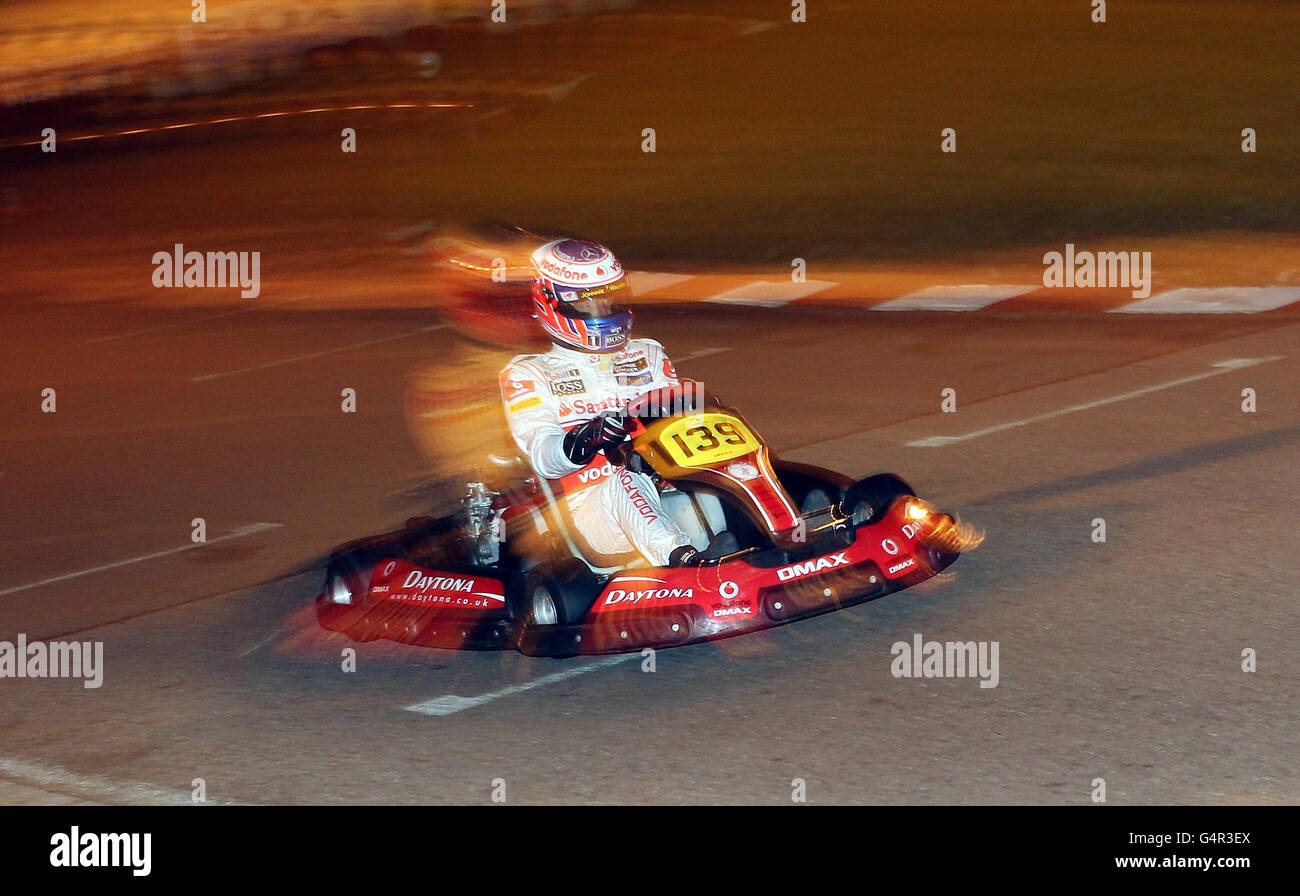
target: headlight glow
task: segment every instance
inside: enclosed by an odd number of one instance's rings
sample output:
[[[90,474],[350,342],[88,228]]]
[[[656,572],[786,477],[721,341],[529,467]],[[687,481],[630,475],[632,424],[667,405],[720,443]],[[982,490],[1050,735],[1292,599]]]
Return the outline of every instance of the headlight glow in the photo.
[[[330,599],[333,603],[338,604],[351,605],[352,601],[352,593],[343,576],[336,575],[331,578],[329,589]]]

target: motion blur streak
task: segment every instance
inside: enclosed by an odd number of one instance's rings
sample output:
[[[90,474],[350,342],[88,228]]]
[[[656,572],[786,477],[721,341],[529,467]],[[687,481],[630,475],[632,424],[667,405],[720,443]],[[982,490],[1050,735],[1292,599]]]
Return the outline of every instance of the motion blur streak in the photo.
[[[74,142],[94,140],[245,121],[334,112],[372,110],[461,108],[474,108],[473,103],[394,103],[390,104],[364,104],[313,108],[252,114],[170,124],[100,133],[77,135],[59,138],[65,142]],[[43,140],[20,141],[0,144],[0,148],[40,146]]]

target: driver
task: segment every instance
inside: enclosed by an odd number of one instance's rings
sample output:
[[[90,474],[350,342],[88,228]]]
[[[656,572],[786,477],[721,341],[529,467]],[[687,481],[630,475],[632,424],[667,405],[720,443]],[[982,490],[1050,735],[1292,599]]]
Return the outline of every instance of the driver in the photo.
[[[609,248],[576,238],[548,242],[531,254],[532,294],[536,317],[553,344],[546,353],[517,355],[501,373],[501,388],[511,435],[537,475],[544,477],[567,507],[578,531],[594,550],[608,555],[636,551],[655,566],[693,566],[703,560],[682,529],[662,511],[657,489],[645,474],[632,472],[609,459],[611,450],[628,440],[632,423],[626,413],[629,403],[649,390],[679,387],[677,375],[661,344],[651,339],[631,339],[632,310],[617,303],[631,294],[624,270]]]

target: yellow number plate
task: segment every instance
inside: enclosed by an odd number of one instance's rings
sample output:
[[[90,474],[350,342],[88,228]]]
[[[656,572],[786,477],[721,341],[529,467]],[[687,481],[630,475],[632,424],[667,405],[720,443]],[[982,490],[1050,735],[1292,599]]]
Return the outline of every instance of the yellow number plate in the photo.
[[[675,464],[681,467],[702,467],[715,465],[750,453],[758,449],[761,443],[742,421],[728,414],[713,412],[679,418],[663,428],[657,436],[657,441]]]

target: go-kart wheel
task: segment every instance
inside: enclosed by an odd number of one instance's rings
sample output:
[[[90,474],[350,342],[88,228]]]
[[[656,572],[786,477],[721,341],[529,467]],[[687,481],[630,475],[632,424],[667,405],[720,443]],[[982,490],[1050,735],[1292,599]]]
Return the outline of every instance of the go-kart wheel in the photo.
[[[338,555],[330,559],[323,588],[317,599],[317,618],[321,625],[329,630],[346,632],[349,636],[359,641],[375,640],[378,636],[367,627],[363,621],[370,599],[367,588],[369,572],[356,558],[348,555]]]
[[[846,490],[843,501],[843,509],[851,518],[854,526],[874,521],[886,512],[899,497],[915,496],[915,493],[907,483],[894,474],[885,473],[868,477],[855,483]]]
[[[522,592],[514,610],[514,617],[526,626],[568,624],[578,623],[587,611],[600,588],[587,566],[576,560],[564,561],[554,566],[535,569],[526,576]]]
[[[800,503],[800,512],[805,514],[828,507],[832,506],[834,502],[828,492],[822,488],[814,488],[805,494]]]
[[[544,581],[538,581],[531,585],[527,599],[528,625],[553,625],[559,623],[559,602],[548,583]]]
[[[847,499],[844,505],[844,511],[850,517],[850,521],[853,526],[859,526],[869,521],[872,515],[873,506],[870,502],[860,498],[855,500],[850,503]]]

